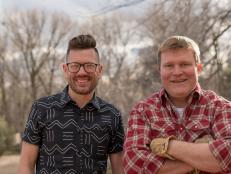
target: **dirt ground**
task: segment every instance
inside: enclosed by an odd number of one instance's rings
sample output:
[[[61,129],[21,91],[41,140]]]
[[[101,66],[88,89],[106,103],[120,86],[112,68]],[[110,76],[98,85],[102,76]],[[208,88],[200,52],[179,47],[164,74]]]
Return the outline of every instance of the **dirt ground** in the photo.
[[[18,166],[19,160],[19,155],[10,155],[6,156],[1,156],[0,159],[0,174],[16,174]]]

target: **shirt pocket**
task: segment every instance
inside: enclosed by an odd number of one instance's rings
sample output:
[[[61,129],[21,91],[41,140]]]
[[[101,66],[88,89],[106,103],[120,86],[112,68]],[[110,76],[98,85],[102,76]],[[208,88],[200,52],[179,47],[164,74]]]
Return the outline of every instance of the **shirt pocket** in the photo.
[[[186,130],[189,134],[189,135],[195,139],[201,138],[202,137],[206,135],[211,135],[210,126],[210,122],[209,120],[205,118],[201,119],[195,118],[196,119],[189,120],[189,121],[186,125]],[[202,117],[204,116],[199,116]]]
[[[173,123],[168,121],[154,121],[156,122],[151,122],[151,134],[152,138],[165,137],[171,136],[172,135],[176,135],[176,130]]]

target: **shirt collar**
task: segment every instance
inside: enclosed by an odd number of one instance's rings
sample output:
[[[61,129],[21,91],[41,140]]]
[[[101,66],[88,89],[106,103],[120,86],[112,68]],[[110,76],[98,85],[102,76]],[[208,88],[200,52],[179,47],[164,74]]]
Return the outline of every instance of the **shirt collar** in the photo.
[[[68,93],[68,84],[64,89],[61,94],[61,99],[63,102],[63,106],[64,106],[70,102],[76,103],[71,99],[71,98]],[[98,98],[95,94],[94,92],[92,99],[88,102],[87,106],[88,104],[92,104],[95,108],[100,109],[100,103]]]
[[[72,101],[69,95],[68,94],[68,84],[63,90],[61,94],[61,99],[63,102],[64,106],[68,103]]]
[[[95,95],[95,92],[92,98],[89,102],[88,105],[89,103],[93,104],[94,107],[98,109],[100,109],[100,105],[98,97]]]
[[[189,101],[193,100],[197,100],[201,97],[202,93],[202,90],[198,82],[195,88],[191,93],[190,95],[190,99]],[[159,97],[161,100],[161,102],[162,104],[166,102],[166,100],[170,100],[169,99],[168,95],[165,89],[163,88],[162,88],[159,93]]]

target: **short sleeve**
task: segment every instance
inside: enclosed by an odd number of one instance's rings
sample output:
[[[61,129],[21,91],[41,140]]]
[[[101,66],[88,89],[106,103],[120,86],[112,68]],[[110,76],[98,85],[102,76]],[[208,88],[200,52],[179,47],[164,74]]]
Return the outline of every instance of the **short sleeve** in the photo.
[[[115,126],[116,124],[114,131],[113,129],[112,134],[110,140],[108,152],[110,155],[110,153],[114,153],[123,151],[124,135],[124,131],[123,124],[120,112],[118,113],[120,114],[116,115],[115,120]]]
[[[31,110],[28,117],[27,123],[26,123],[24,132],[22,136],[22,140],[31,144],[38,145],[42,144],[41,143],[42,136],[41,135],[41,126],[42,124],[40,120],[41,120],[41,111],[39,110],[38,103],[35,101],[32,106]]]

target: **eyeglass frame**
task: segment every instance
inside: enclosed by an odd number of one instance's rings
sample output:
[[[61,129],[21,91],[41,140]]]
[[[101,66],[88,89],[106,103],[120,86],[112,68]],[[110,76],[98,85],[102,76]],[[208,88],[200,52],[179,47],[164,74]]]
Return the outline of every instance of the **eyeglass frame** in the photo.
[[[72,73],[78,73],[80,70],[82,66],[84,70],[84,71],[88,73],[94,73],[96,70],[97,66],[101,65],[98,63],[99,64],[90,62],[83,63],[75,62],[69,62],[67,63],[66,63],[68,71]],[[70,64],[74,64],[72,63],[79,65],[79,69],[76,71],[70,71],[69,66]],[[95,66],[94,71],[91,72],[87,71],[86,70],[85,65],[88,65],[86,64],[90,65],[94,65]]]

